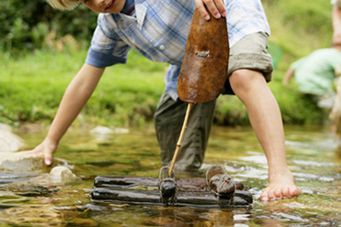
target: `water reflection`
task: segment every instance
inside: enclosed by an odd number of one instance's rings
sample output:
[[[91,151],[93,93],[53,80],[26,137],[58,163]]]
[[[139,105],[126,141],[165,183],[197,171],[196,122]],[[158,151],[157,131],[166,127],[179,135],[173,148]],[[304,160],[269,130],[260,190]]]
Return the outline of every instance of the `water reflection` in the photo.
[[[38,176],[29,173],[24,174],[0,173],[0,223],[14,225],[45,226],[49,225],[54,226],[76,225],[83,226],[205,226],[310,226],[336,226],[341,225],[341,150],[335,142],[331,135],[317,129],[301,128],[290,128],[286,129],[287,139],[287,154],[290,167],[293,171],[299,185],[303,190],[304,194],[296,199],[261,203],[256,200],[252,209],[212,209],[181,207],[168,207],[152,205],[135,205],[99,203],[92,203],[89,196],[94,176],[99,175],[157,177],[160,166],[159,151],[151,125],[144,130],[132,130],[127,134],[119,134],[112,132],[99,140],[92,135],[89,130],[83,130],[72,129],[63,142],[57,156],[66,160],[73,166],[75,174],[81,177],[82,181],[66,185],[52,185],[47,181],[30,181]],[[265,159],[260,147],[253,133],[248,129],[214,128],[206,156],[206,165],[215,164],[224,164],[227,170],[235,179],[243,182],[257,198],[261,190],[266,184],[267,171]],[[21,134],[27,144],[33,146],[44,136],[38,133]],[[179,177],[189,176],[178,174]],[[45,178],[40,174],[40,179]]]

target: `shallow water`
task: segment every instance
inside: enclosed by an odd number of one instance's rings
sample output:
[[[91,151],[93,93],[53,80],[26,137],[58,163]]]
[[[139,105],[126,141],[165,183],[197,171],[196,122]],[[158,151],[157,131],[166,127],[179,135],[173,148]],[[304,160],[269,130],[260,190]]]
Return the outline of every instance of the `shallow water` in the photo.
[[[341,226],[341,153],[337,148],[336,142],[331,135],[321,128],[302,128],[298,127],[286,128],[286,141],[288,161],[291,169],[296,177],[297,183],[303,189],[304,194],[298,198],[266,203],[260,203],[257,199],[261,189],[266,185],[267,170],[263,153],[252,131],[248,128],[221,128],[215,127],[212,133],[204,165],[215,164],[224,164],[229,173],[236,179],[242,181],[254,194],[255,201],[251,209],[212,209],[180,207],[168,207],[153,205],[136,205],[97,203],[91,203],[89,193],[92,187],[94,177],[98,175],[129,176],[140,176],[157,177],[160,166],[158,149],[152,125],[143,130],[135,130],[127,134],[113,134],[107,137],[94,137],[88,128],[74,128],[69,131],[56,156],[66,160],[73,168],[73,172],[83,179],[79,182],[62,186],[47,184],[44,180],[44,174],[40,174],[42,181],[27,182],[37,175],[28,173],[22,174],[0,174],[0,224],[6,225],[31,226],[63,226],[67,225],[92,226],[283,226]],[[39,142],[45,132],[29,132],[23,130],[16,132],[25,139],[27,146],[31,147]]]

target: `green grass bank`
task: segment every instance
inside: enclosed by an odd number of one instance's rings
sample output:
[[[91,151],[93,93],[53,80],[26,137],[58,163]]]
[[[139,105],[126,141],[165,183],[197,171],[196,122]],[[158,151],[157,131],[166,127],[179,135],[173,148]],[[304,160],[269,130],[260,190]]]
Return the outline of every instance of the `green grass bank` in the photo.
[[[314,103],[297,92],[294,84],[286,88],[281,85],[282,78],[290,63],[315,49],[329,46],[331,38],[331,21],[330,14],[331,6],[325,0],[316,0],[309,3],[291,0],[265,0],[264,4],[272,30],[269,49],[274,58],[275,69],[270,86],[279,103],[285,124],[312,124],[321,123],[325,115]],[[58,107],[59,102],[67,85],[81,66],[86,55],[86,51],[81,48],[71,47],[63,51],[49,50],[37,50],[33,52],[14,56],[7,52],[0,53],[0,122],[15,124],[24,122],[51,121]],[[156,106],[164,88],[163,78],[167,68],[166,64],[150,62],[132,50],[129,55],[128,64],[108,68],[93,96],[77,121],[85,121],[100,124],[119,126],[143,126],[145,122],[151,121]],[[215,123],[221,125],[238,125],[248,124],[247,115],[243,106],[237,98],[232,96],[223,96],[219,98],[215,116]]]

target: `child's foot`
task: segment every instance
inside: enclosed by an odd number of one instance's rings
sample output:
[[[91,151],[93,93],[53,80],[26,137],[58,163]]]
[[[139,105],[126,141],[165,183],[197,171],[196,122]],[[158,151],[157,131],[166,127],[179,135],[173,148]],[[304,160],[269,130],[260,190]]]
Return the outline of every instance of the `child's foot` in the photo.
[[[274,177],[270,178],[270,181],[269,186],[264,189],[261,194],[260,199],[262,201],[268,201],[294,197],[299,195],[301,192],[300,188],[299,188],[295,185],[293,176],[292,175],[289,171],[285,174],[281,174]]]

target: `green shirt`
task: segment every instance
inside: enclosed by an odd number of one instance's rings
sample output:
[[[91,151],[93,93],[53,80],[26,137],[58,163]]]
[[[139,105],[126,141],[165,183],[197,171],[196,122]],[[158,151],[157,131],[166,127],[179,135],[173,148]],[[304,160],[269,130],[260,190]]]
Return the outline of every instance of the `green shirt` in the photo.
[[[300,91],[303,93],[306,93],[321,96],[328,94],[333,92],[333,82],[336,77],[336,72],[341,72],[341,51],[334,48],[328,48],[324,49],[320,49],[315,51],[309,55],[293,63],[291,66],[294,70],[296,82]]]

